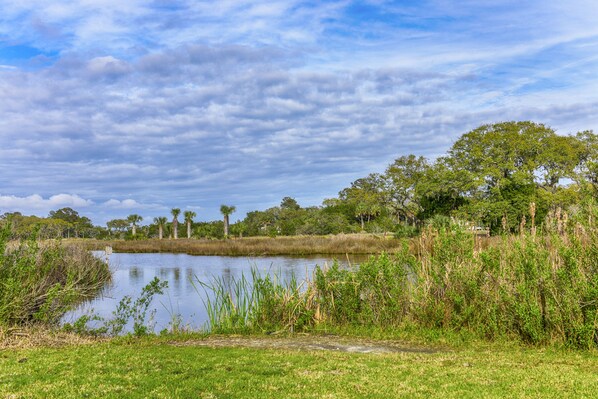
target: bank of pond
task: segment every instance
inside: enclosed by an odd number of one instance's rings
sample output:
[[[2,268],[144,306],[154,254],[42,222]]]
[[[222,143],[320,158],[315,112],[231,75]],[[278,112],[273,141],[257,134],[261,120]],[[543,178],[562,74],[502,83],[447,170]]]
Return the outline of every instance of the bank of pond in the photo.
[[[32,241],[22,243],[18,249],[2,249],[0,324],[5,325],[34,323],[65,327],[84,334],[114,335],[131,333],[139,335],[163,331],[202,330],[218,333],[260,333],[312,331],[328,326],[332,328],[418,329],[448,331],[487,340],[512,339],[535,345],[557,344],[580,348],[596,348],[598,343],[598,234],[591,217],[586,225],[578,223],[566,229],[558,227],[520,235],[504,235],[488,245],[457,226],[424,232],[417,242],[402,241],[393,253],[355,258],[345,256],[301,257],[220,257],[177,254],[111,254],[106,264],[106,254],[99,252],[93,254],[57,244],[43,247]],[[82,255],[86,267],[75,266]],[[87,280],[93,290],[81,289]]]

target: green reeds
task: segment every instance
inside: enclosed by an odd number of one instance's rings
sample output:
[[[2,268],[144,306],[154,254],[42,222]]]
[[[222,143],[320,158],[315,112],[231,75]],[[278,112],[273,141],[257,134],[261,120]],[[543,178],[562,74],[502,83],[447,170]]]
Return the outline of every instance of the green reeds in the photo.
[[[222,277],[216,277],[209,283],[204,282],[196,278],[197,284],[193,285],[200,296],[206,310],[209,322],[209,329],[213,332],[236,332],[247,331],[251,326],[249,320],[249,316],[253,311],[255,305],[253,285],[247,279],[243,273],[239,279],[233,277],[230,280],[226,280]],[[200,287],[203,291],[203,296],[199,290]]]
[[[308,330],[318,325],[399,328],[406,325],[460,332],[486,339],[516,339],[529,344],[564,344],[581,348],[598,347],[598,237],[596,205],[589,205],[587,209],[571,217],[557,210],[537,231],[535,226],[516,235],[499,237],[492,245],[482,245],[477,237],[454,225],[435,230],[430,228],[423,231],[414,254],[405,240],[401,250],[393,254],[374,257],[355,268],[341,268],[337,263],[328,268],[316,268],[313,278],[299,284],[295,279],[283,284],[278,278],[252,273],[252,283],[243,277],[229,285],[220,279],[213,286],[203,285],[206,290],[215,293],[207,304],[212,325],[217,330],[251,331]]]
[[[310,295],[293,275],[289,281],[283,282],[278,274],[261,274],[257,269],[251,268],[251,280],[242,273],[240,278],[225,279],[221,277],[216,277],[209,283],[203,282],[197,279],[196,289],[201,297],[208,316],[209,326],[207,326],[210,331],[220,333],[247,332],[251,331],[270,332],[281,330],[293,331],[297,328],[302,329],[313,321],[314,313],[304,311],[310,308]]]
[[[7,234],[0,233],[0,324],[6,326],[32,324],[57,324],[63,314],[81,302],[95,297],[112,277],[107,265],[82,248],[74,246],[64,247],[57,243],[40,244],[34,236],[7,249]]]

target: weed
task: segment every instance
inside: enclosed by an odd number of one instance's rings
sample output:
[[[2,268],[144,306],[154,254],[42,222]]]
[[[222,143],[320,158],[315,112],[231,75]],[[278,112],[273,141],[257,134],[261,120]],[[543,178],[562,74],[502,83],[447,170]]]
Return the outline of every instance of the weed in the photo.
[[[34,234],[27,240],[8,246],[8,232],[6,228],[0,232],[0,324],[7,325],[43,324],[48,325],[56,325],[64,314],[80,303],[96,296],[111,278],[108,266],[85,250],[76,246],[65,247],[57,243],[48,242],[40,245]]]
[[[334,328],[346,326],[388,329],[402,327],[452,331],[487,339],[516,339],[529,344],[559,343],[579,348],[598,347],[598,231],[595,225],[597,207],[591,204],[571,217],[559,211],[551,215],[539,231],[532,225],[529,235],[523,228],[518,236],[502,236],[489,245],[480,245],[479,238],[453,224],[425,228],[416,245],[414,254],[407,241],[392,255],[384,254],[371,258],[357,267],[341,268],[336,262],[329,268],[316,268],[313,278],[300,284],[294,279],[286,283],[267,275],[263,277],[253,271],[252,284],[244,277],[227,286],[221,279],[212,285],[202,284],[209,299],[205,304],[208,309],[212,329],[220,332],[243,331],[309,330],[328,325]]]
[[[64,330],[90,335],[102,335],[117,336],[122,334],[131,321],[132,323],[132,334],[136,336],[143,336],[153,332],[154,327],[151,323],[153,311],[148,315],[148,311],[155,295],[160,295],[169,284],[165,281],[160,281],[158,277],[154,277],[154,279],[143,288],[139,296],[135,300],[129,295],[123,297],[119,302],[116,309],[112,313],[113,317],[110,319],[106,319],[96,314],[84,315],[77,319],[72,325],[68,323],[63,326]],[[99,326],[93,327],[89,326],[90,321]]]

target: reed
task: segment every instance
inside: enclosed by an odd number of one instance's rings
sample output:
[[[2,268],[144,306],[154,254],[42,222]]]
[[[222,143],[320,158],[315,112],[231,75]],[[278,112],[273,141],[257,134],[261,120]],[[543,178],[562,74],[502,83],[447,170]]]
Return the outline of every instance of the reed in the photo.
[[[490,245],[481,245],[477,237],[455,225],[437,230],[431,228],[425,229],[414,248],[404,241],[402,247],[394,253],[372,257],[358,267],[342,268],[336,263],[329,268],[317,268],[313,277],[299,284],[295,279],[285,284],[275,277],[252,275],[253,285],[243,277],[232,292],[221,282],[213,286],[203,286],[218,293],[208,305],[214,310],[213,325],[221,331],[246,331],[309,330],[322,327],[362,326],[380,328],[418,327],[460,332],[486,339],[516,339],[529,344],[563,344],[581,348],[598,347],[598,230],[595,225],[598,207],[591,205],[573,217],[556,210],[538,231],[534,226],[518,235],[504,235]]]
[[[111,278],[111,274],[107,265],[94,257],[86,250],[77,246],[63,246],[58,243],[45,243],[41,246],[34,236],[25,241],[14,243],[8,248],[8,233],[4,230],[0,235],[0,325],[9,326],[19,326],[31,324],[56,324],[64,314],[74,306],[88,299],[94,298]]]

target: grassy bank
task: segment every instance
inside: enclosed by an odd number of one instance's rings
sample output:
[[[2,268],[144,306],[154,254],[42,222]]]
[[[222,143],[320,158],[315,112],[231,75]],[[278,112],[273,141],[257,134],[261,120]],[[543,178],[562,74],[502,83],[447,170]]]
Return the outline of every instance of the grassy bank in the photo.
[[[515,397],[544,398],[591,398],[598,392],[598,364],[596,353],[523,348],[516,346],[473,346],[466,349],[439,349],[435,352],[353,353],[323,350],[278,348],[270,342],[267,349],[258,349],[242,343],[252,338],[236,340],[235,346],[222,346],[211,338],[190,341],[180,337],[155,337],[137,340],[115,340],[85,345],[4,350],[0,352],[0,397],[53,398],[191,398],[353,398],[440,397],[444,398]]]
[[[8,245],[7,239],[8,235],[5,231],[0,233],[0,327],[6,327],[36,324],[55,325],[65,312],[83,301],[95,297],[111,278],[111,274],[107,265],[91,255],[87,250],[77,246],[63,246],[58,243],[46,242],[42,244],[33,236],[28,240]]]
[[[213,330],[219,332],[312,331],[323,326],[391,329],[418,328],[451,331],[486,340],[512,339],[528,344],[547,345],[552,344],[583,348],[598,348],[598,231],[593,224],[597,214],[580,215],[579,221],[569,221],[566,229],[564,220],[554,220],[554,226],[546,225],[543,232],[501,237],[493,245],[485,247],[472,235],[456,226],[445,229],[425,231],[414,248],[404,242],[401,251],[373,258],[356,268],[345,269],[335,265],[326,269],[317,268],[313,280],[302,282],[293,280],[283,284],[276,277],[255,275],[250,279],[218,281],[203,286],[215,296],[207,304]],[[589,221],[585,226],[580,221]]]
[[[333,236],[299,236],[270,238],[266,237],[258,237],[238,238],[225,240],[181,239],[175,240],[171,239],[119,240],[104,241],[94,240],[71,240],[70,242],[79,243],[90,249],[102,250],[108,245],[118,252],[145,253],[165,252],[170,253],[185,253],[193,255],[248,256],[284,255],[340,254],[375,254],[383,252],[393,252],[401,247],[401,241],[390,237],[381,235],[361,234],[346,235],[342,234]]]

